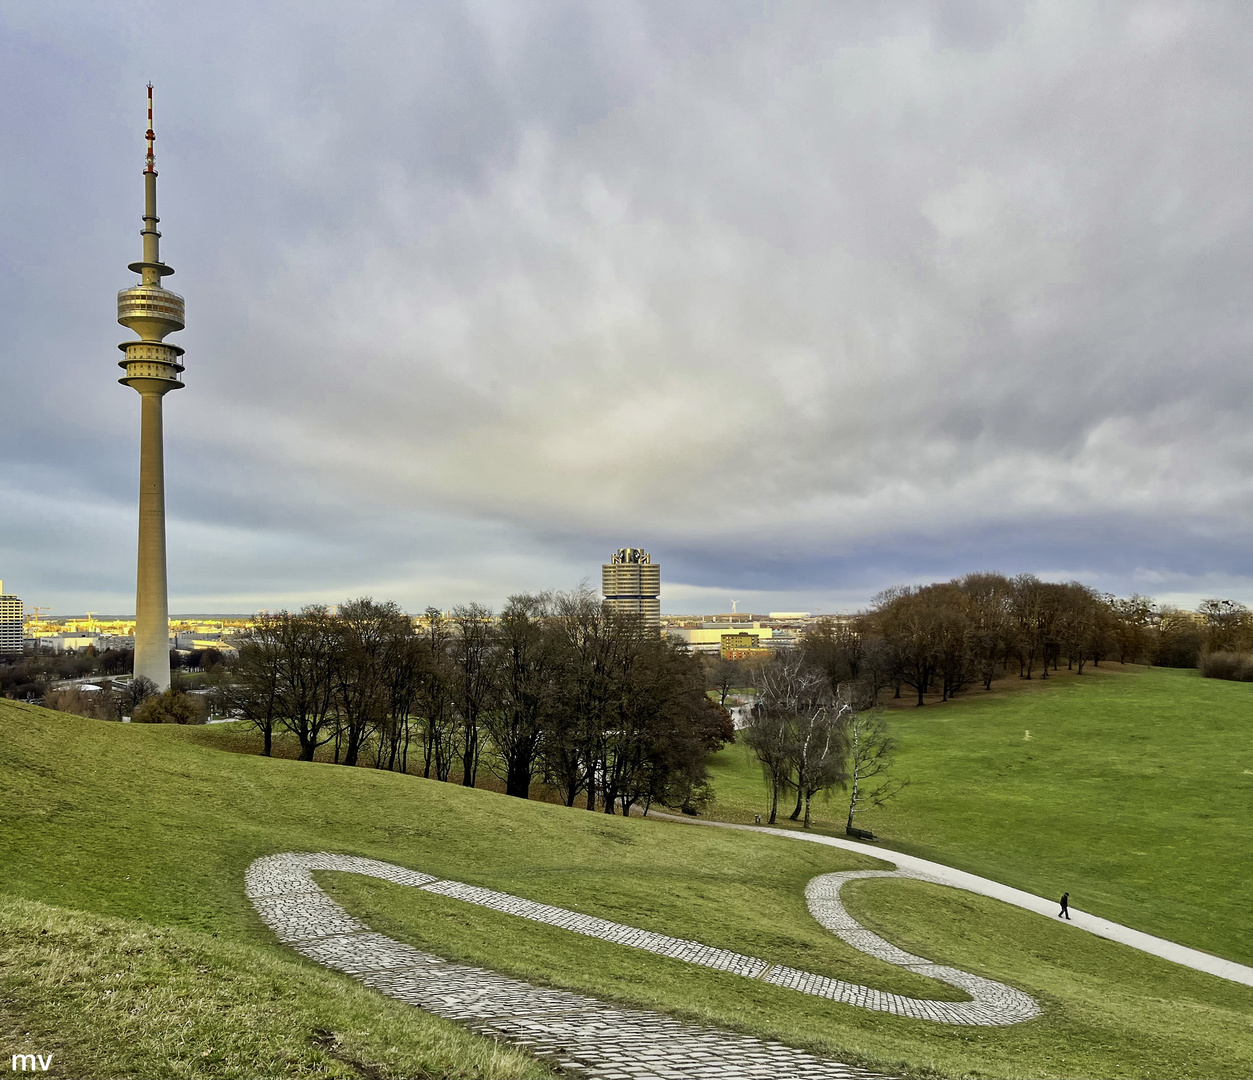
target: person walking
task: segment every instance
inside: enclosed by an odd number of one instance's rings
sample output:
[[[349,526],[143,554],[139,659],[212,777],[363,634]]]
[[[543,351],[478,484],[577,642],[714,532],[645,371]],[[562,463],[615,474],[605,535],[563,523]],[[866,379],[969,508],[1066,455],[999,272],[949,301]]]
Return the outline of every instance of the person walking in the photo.
[[[1060,900],[1061,909],[1058,918],[1065,917],[1069,922],[1070,920],[1068,909],[1069,892],[1064,892]]]

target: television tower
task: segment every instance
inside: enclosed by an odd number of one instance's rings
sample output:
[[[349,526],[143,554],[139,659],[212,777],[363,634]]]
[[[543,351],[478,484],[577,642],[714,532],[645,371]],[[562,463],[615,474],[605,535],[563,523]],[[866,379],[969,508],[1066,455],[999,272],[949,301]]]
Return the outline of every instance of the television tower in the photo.
[[[134,675],[150,678],[162,692],[170,686],[167,567],[166,558],[162,399],[166,392],[183,387],[183,348],[163,342],[167,335],[185,328],[184,297],[162,287],[161,278],[175,271],[160,261],[157,225],[152,90],[148,84],[147,164],[144,171],[145,199],[142,236],[142,261],[129,264],[128,269],[142,277],[138,285],[118,292],[118,322],[139,335],[139,340],[119,344],[126,357],[119,364],[126,372],[119,382],[135,389],[141,395],[141,439]]]

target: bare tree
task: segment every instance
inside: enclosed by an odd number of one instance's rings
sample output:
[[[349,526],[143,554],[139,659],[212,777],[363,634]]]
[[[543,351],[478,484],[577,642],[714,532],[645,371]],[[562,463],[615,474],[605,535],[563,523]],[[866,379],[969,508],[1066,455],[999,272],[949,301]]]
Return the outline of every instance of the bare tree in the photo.
[[[132,715],[143,701],[159,692],[157,685],[150,678],[141,675],[134,677],[121,688],[119,695],[119,706],[123,712]]]
[[[1068,662],[1068,670],[1075,670],[1081,675],[1087,660],[1095,658],[1100,651],[1099,639],[1101,631],[1100,600],[1094,590],[1078,582],[1070,582],[1057,587],[1060,601],[1056,624],[1056,633],[1060,649],[1065,652]]]
[[[796,717],[796,735],[793,746],[798,794],[803,795],[804,810],[803,825],[809,829],[811,822],[811,808],[813,797],[847,781],[843,763],[845,748],[843,725],[846,704],[838,701],[821,703],[814,701]]]
[[[418,694],[418,706],[422,712],[423,734],[424,777],[430,778],[433,772],[438,781],[448,781],[455,754],[456,714],[453,704],[456,677],[451,658],[452,627],[437,608],[428,608],[426,612],[427,630],[421,641],[422,666]]]
[[[975,675],[986,690],[990,690],[992,682],[1004,669],[1006,658],[1013,646],[1014,622],[1012,612],[1012,584],[1000,573],[975,573],[966,575],[956,582],[965,600],[965,609],[970,622],[970,646]]]
[[[928,599],[935,609],[933,620],[934,647],[936,672],[941,684],[941,701],[947,701],[975,681],[976,671],[972,623],[967,613],[967,600],[955,583],[944,585],[933,585],[926,590]]]
[[[1049,624],[1049,609],[1042,582],[1035,575],[1024,573],[1016,576],[1012,581],[1013,589],[1012,608],[1017,626],[1016,642],[1018,654],[1020,678],[1032,679],[1035,666],[1043,655]],[[1047,659],[1044,672],[1047,677]]]
[[[886,721],[880,709],[858,711],[845,703],[843,722],[848,754],[847,769],[850,799],[846,828],[847,834],[854,835],[854,814],[880,806],[908,785],[908,781],[900,781],[885,776],[893,764],[895,742],[889,735]]]
[[[1101,661],[1111,654],[1116,647],[1115,633],[1117,624],[1117,619],[1114,609],[1115,598],[1110,594],[1094,594],[1096,603],[1096,624],[1091,641],[1091,657],[1093,666],[1099,667]]]
[[[807,662],[825,672],[834,690],[840,683],[860,678],[865,658],[867,631],[867,620],[863,615],[851,618],[821,617],[802,633],[800,646]]]
[[[706,687],[719,692],[719,704],[725,708],[727,696],[733,687],[745,685],[745,670],[741,662],[730,659],[719,654],[704,657],[703,661],[706,677]]]
[[[1204,648],[1206,652],[1246,652],[1253,648],[1253,615],[1244,604],[1234,600],[1210,598],[1202,601],[1197,610],[1204,619]]]
[[[894,683],[898,666],[895,652],[889,643],[881,637],[868,635],[863,639],[863,655],[860,678],[856,681],[865,687],[874,705],[878,706],[880,693]]]
[[[595,809],[598,800],[599,766],[602,756],[602,744],[614,701],[614,674],[620,642],[620,627],[585,584],[575,590],[554,594],[551,627],[556,679],[560,688],[554,707],[550,737],[546,740],[543,758],[546,779],[561,792],[566,805],[573,806],[578,795],[586,791],[588,810]]]
[[[705,777],[704,758],[711,748],[701,745],[701,735],[712,712],[729,722],[729,713],[707,699],[699,660],[688,652],[685,645],[659,638],[636,619],[610,616],[621,623],[622,638],[617,669],[617,703],[602,741],[601,783],[605,813],[613,813],[618,805],[625,816],[637,800],[669,802],[676,799],[690,811],[696,784]]]
[[[776,825],[780,793],[790,790],[792,769],[789,748],[790,729],[783,709],[763,707],[759,699],[753,710],[752,721],[742,733],[746,743],[754,752],[762,768],[764,777],[769,788],[771,801],[768,824]],[[760,695],[761,682],[759,678],[757,691]]]
[[[837,704],[825,672],[807,664],[801,652],[782,652],[763,668],[759,677],[752,724],[744,735],[761,762],[772,790],[772,823],[777,817],[778,793],[785,788],[796,790],[797,802],[791,817],[795,821],[804,811],[804,827],[810,826],[812,797],[843,782],[844,737],[842,730],[842,710]]]
[[[1157,606],[1151,598],[1134,594],[1128,598],[1115,599],[1111,606],[1114,622],[1112,629],[1114,644],[1121,664],[1134,663],[1147,654],[1150,632],[1158,613]]]
[[[398,615],[392,622],[384,664],[384,690],[386,701],[383,723],[376,749],[376,767],[407,772],[409,747],[411,742],[414,711],[417,707],[423,672],[423,652],[411,620],[405,615]]]
[[[1152,655],[1153,662],[1159,666],[1192,668],[1198,665],[1203,646],[1203,636],[1202,629],[1191,612],[1183,611],[1164,605],[1159,612]]]
[[[283,657],[275,624],[279,617],[263,613],[254,617],[251,623],[236,639],[238,652],[231,675],[218,693],[225,712],[234,713],[260,731],[263,737],[264,756],[271,756],[274,731],[280,720],[280,681],[283,668]]]
[[[311,605],[294,614],[284,611],[271,618],[270,628],[275,637],[281,660],[279,676],[279,717],[281,726],[296,736],[301,746],[300,760],[312,761],[318,748],[329,742],[335,734],[332,711],[339,653],[337,637],[331,624],[331,618],[325,606]]]
[[[451,644],[453,664],[456,674],[456,707],[460,722],[462,773],[462,785],[469,787],[475,786],[480,752],[480,723],[491,702],[494,689],[494,672],[491,660],[493,631],[491,610],[476,603],[453,608],[453,620],[456,630]]]
[[[937,608],[921,589],[907,587],[885,591],[875,597],[874,617],[881,634],[892,648],[897,660],[897,679],[913,688],[917,695],[917,705],[922,706],[937,669]]]
[[[398,621],[406,618],[394,602],[378,603],[368,596],[340,604],[337,616],[330,625],[334,633],[337,661],[335,665],[336,761],[342,741],[345,765],[356,766],[367,744],[383,724],[390,704],[387,684],[390,655]]]
[[[554,658],[547,632],[547,621],[551,616],[551,598],[548,594],[511,596],[501,614],[492,662],[499,674],[498,691],[494,706],[483,713],[482,720],[496,752],[489,760],[489,768],[505,782],[507,795],[528,799],[530,786],[537,769],[550,722],[554,691],[552,676]]]

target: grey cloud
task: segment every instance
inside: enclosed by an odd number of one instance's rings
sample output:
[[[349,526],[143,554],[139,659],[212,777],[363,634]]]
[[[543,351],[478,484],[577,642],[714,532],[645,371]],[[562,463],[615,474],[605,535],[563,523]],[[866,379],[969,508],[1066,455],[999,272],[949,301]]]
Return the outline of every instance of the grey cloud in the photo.
[[[1253,517],[1248,465],[1251,240],[1249,10],[1240,4],[1020,5],[442,4],[246,6],[102,15],[12,5],[0,26],[9,114],[0,179],[19,213],[4,222],[5,399],[23,403],[1,436],[13,502],[27,517],[0,535],[0,557],[40,590],[95,608],[94,589],[125,596],[131,560],[136,402],[115,382],[111,300],[137,247],[141,87],[156,82],[164,249],[188,302],[188,389],[167,399],[174,595],[256,606],[386,587],[412,607],[576,582],[621,542],[652,548],[681,598],[720,588],[854,604],[890,582],[988,567],[1086,574],[1104,587],[1188,595],[1211,586],[1253,600],[1253,575],[1240,551]],[[99,508],[80,535],[57,532],[83,501]],[[98,551],[96,578],[65,568]]]

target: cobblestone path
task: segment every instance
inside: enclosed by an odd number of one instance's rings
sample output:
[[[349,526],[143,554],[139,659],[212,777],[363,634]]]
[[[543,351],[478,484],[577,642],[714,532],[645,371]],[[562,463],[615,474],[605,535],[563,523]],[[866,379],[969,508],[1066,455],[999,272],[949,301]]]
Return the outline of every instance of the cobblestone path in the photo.
[[[987,1026],[1014,1024],[1039,1016],[1041,1010],[1034,998],[1012,987],[944,965],[940,965],[900,949],[858,924],[841,904],[838,893],[845,882],[859,878],[904,877],[932,880],[925,874],[898,870],[894,871],[850,871],[825,874],[811,880],[806,889],[807,906],[818,922],[850,945],[881,960],[956,986],[969,994],[973,1001],[956,1003],[903,997],[788,969],[775,968],[775,972],[789,970],[789,978],[769,979],[778,984],[873,1009],[944,1023]]]
[[[879,958],[962,987],[975,1000],[955,1004],[903,997],[777,965],[756,958],[603,920],[498,892],[449,881],[375,860],[340,855],[290,853],[257,859],[246,874],[246,894],[279,939],[311,959],[347,973],[389,995],[523,1047],[542,1058],[602,1080],[644,1080],[651,1077],[734,1078],[762,1077],[869,1078],[878,1075],[751,1037],[680,1022],[661,1014],[618,1007],[578,994],[530,985],[489,971],[451,963],[369,930],[317,887],[312,870],[332,870],[362,874],[440,894],[575,932],[853,1005],[941,1023],[987,1025],[1019,1022],[1039,1014],[1035,1000],[1012,988],[908,954],[859,926],[841,905],[837,894],[845,881],[865,876],[914,876],[872,871],[823,875],[810,883],[806,900],[818,921],[850,944]]]
[[[648,818],[690,826],[711,827],[771,835],[794,841],[824,845],[892,861],[899,870],[911,872],[910,876],[989,897],[1056,920],[1059,906],[1055,899],[1042,897],[962,870],[886,848],[875,849],[863,842],[801,831],[680,816],[650,810]],[[1253,967],[1176,943],[1085,912],[1072,903],[1068,909],[1073,921],[1064,922],[1066,928],[1090,933],[1190,968],[1247,986],[1253,986]]]

